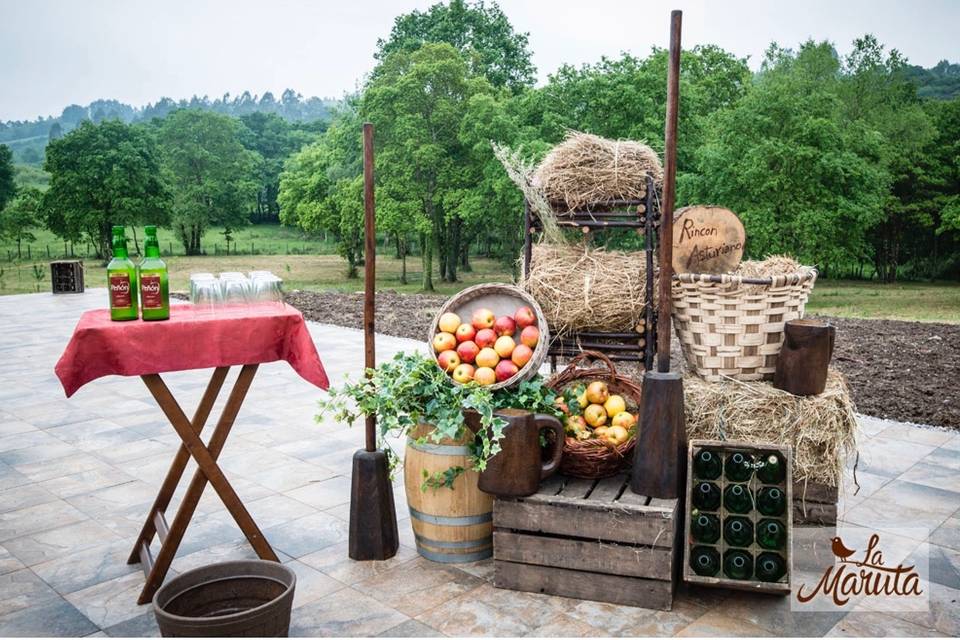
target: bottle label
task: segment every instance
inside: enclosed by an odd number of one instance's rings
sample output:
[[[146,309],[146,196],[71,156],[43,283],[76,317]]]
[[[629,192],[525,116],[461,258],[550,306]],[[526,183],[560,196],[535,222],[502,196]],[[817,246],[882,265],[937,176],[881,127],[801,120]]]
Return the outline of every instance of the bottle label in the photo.
[[[161,292],[161,278],[157,275],[141,275],[140,280],[141,304],[143,309],[160,309],[164,307]]]
[[[113,274],[109,276],[110,300],[110,305],[112,309],[129,309],[132,305],[131,300],[130,279],[128,274]]]

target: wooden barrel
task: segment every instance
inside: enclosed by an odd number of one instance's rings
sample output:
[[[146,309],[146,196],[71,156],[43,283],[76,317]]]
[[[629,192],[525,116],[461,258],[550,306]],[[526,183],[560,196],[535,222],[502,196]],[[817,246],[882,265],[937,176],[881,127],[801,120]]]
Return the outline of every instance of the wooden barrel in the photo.
[[[421,425],[411,432],[407,442],[404,463],[404,476],[407,499],[418,552],[425,558],[442,563],[465,563],[492,557],[492,515],[493,497],[478,489],[479,473],[470,469],[467,436],[460,440],[444,439],[436,443],[429,441],[421,444],[416,441],[433,430],[432,425]],[[443,472],[452,467],[462,467],[466,470],[455,479],[452,489],[445,487],[421,490],[425,471],[431,475]]]

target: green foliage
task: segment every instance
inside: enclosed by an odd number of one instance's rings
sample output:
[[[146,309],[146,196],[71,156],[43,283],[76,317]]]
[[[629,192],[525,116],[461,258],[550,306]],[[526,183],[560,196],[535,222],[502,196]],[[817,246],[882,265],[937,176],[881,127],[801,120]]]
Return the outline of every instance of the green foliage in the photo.
[[[164,224],[168,217],[170,195],[162,178],[158,152],[152,138],[142,129],[114,120],[107,120],[97,124],[86,121],[65,136],[49,143],[44,169],[50,174],[50,188],[44,194],[42,207],[47,227],[65,240],[78,241],[84,238],[94,246],[97,256],[102,259],[109,255],[111,225]]]
[[[482,0],[473,3],[462,0],[452,0],[448,3],[437,3],[425,11],[416,10],[396,18],[390,35],[387,40],[378,39],[376,57],[381,63],[396,52],[411,53],[427,43],[446,43],[454,47],[467,61],[472,74],[485,76],[495,87],[508,87],[516,93],[532,85],[535,79],[536,71],[532,63],[528,42],[529,34],[515,32],[508,19],[496,3],[485,4]]]
[[[1,212],[8,202],[14,198],[17,188],[14,178],[15,174],[12,152],[6,145],[0,145],[0,210]]]
[[[15,181],[17,189],[34,188],[44,191],[49,187],[50,175],[38,167],[18,163],[15,167]]]
[[[248,203],[252,200],[257,189],[254,171],[262,159],[257,153],[244,148],[240,140],[241,125],[236,119],[210,112],[191,110],[180,110],[171,114],[160,124],[158,135],[162,150],[164,169],[173,192],[172,223],[188,255],[196,255],[202,251],[201,239],[205,230],[212,226],[221,226],[229,231],[249,223]]]
[[[40,190],[30,187],[19,189],[16,197],[5,208],[0,211],[0,239],[13,240],[17,246],[17,257],[22,259],[22,242],[34,242],[35,238],[32,230],[42,224],[41,217],[41,206],[43,194]]]
[[[464,410],[472,410],[479,414],[481,428],[469,446],[471,450],[470,465],[473,470],[482,471],[490,458],[500,451],[500,441],[506,421],[493,415],[496,409],[510,407],[557,415],[553,404],[554,394],[538,380],[521,383],[515,390],[492,391],[473,383],[462,385],[455,384],[437,365],[434,359],[417,353],[412,354],[400,353],[390,360],[366,372],[368,376],[355,383],[348,381],[340,388],[332,390],[328,398],[320,401],[319,423],[328,417],[338,422],[356,423],[363,416],[377,416],[379,446],[390,450],[385,438],[389,435],[400,437],[408,435],[420,424],[434,425],[434,430],[420,441],[440,442],[445,439],[460,441],[474,436],[464,420]],[[451,475],[426,476],[424,487],[448,486],[460,474],[451,471]],[[395,462],[397,457],[394,453],[390,459]]]

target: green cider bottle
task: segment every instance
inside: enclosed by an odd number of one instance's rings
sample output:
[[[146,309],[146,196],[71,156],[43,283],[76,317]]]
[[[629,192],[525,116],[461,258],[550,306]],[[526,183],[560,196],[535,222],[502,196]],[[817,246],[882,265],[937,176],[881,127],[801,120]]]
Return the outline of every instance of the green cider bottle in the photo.
[[[769,516],[780,516],[784,513],[786,506],[785,496],[782,490],[776,487],[763,487],[757,493],[756,503],[757,509],[762,515]]]
[[[786,543],[786,529],[780,521],[768,518],[760,520],[757,525],[757,531],[756,536],[758,545],[764,548],[773,550],[782,549]]]
[[[111,320],[116,321],[136,320],[138,316],[138,300],[136,284],[136,266],[128,257],[124,226],[112,226],[112,258],[107,267],[110,312]]]
[[[722,462],[719,456],[715,452],[708,449],[701,449],[695,454],[693,462],[693,466],[696,477],[700,479],[712,480],[716,479],[721,475],[722,467]]]
[[[727,479],[733,482],[745,482],[749,480],[753,473],[753,461],[750,455],[738,451],[727,456],[725,463],[725,472]]]
[[[749,547],[753,541],[754,535],[753,525],[747,518],[740,516],[725,518],[723,532],[724,539],[728,545],[736,547]]]
[[[741,514],[749,512],[753,506],[752,496],[746,484],[731,484],[726,487],[723,494],[723,503],[724,507],[728,512]]]
[[[779,454],[774,453],[770,453],[761,460],[756,472],[758,479],[765,484],[778,484],[784,481],[786,474],[786,468],[785,463]]]
[[[170,314],[169,301],[169,284],[167,267],[165,263],[160,257],[159,244],[157,238],[157,228],[153,226],[145,226],[145,232],[146,238],[144,243],[145,255],[138,268],[138,277],[141,305],[141,317],[147,321],[168,319]]]
[[[703,576],[716,576],[720,569],[720,557],[719,553],[715,548],[704,546],[696,546],[691,550],[690,561],[691,567],[696,574]]]
[[[725,552],[723,560],[723,572],[729,578],[740,580],[745,580],[750,578],[753,573],[753,560],[749,553],[739,550],[732,549]]]
[[[703,513],[695,510],[691,514],[691,534],[693,539],[698,542],[709,544],[716,543],[719,539],[721,531],[719,518],[715,515]]]
[[[721,499],[721,493],[719,488],[715,483],[703,481],[696,484],[692,490],[692,500],[693,506],[700,510],[711,511],[715,511],[720,507]]]
[[[784,559],[778,554],[770,552],[764,552],[757,557],[756,564],[756,576],[759,580],[767,582],[777,582],[786,574],[786,565]]]

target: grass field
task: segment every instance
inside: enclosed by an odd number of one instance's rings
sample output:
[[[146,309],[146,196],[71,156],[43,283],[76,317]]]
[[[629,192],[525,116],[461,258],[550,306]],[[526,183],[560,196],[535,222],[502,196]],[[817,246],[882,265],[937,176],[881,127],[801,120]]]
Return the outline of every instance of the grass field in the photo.
[[[288,289],[361,291],[362,279],[347,279],[345,261],[333,254],[335,247],[320,240],[307,238],[297,230],[276,225],[256,225],[234,233],[235,245],[231,243],[231,252],[241,250],[241,255],[225,255],[226,247],[221,233],[210,231],[204,237],[207,256],[183,256],[172,233],[161,229],[159,235],[162,248],[169,266],[174,290],[186,291],[190,272],[248,271],[258,269],[269,269],[283,278]],[[874,282],[818,280],[807,308],[808,312],[849,317],[880,318],[960,323],[960,282],[878,284]],[[62,257],[64,244],[48,232],[37,232],[37,241],[31,244],[30,259],[7,261],[9,252],[15,251],[15,245],[0,243],[0,294],[48,291],[50,287],[46,253],[49,246],[52,258]],[[393,258],[391,248],[384,247],[377,263],[378,288],[407,292],[419,292],[421,277],[419,257],[407,259],[408,285],[400,282],[401,262]],[[445,284],[435,279],[436,292],[449,295],[464,287],[481,282],[510,281],[511,277],[502,264],[493,260],[474,259],[472,272],[460,274],[462,282]],[[85,259],[85,279],[88,287],[101,286],[105,279],[105,270],[95,258]],[[43,279],[35,279],[34,265]],[[221,253],[213,256],[215,246]]]

